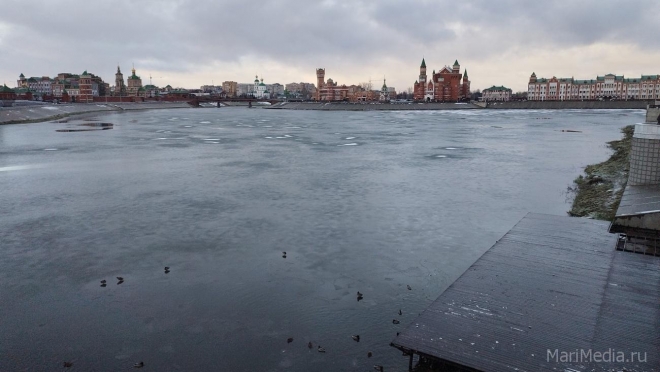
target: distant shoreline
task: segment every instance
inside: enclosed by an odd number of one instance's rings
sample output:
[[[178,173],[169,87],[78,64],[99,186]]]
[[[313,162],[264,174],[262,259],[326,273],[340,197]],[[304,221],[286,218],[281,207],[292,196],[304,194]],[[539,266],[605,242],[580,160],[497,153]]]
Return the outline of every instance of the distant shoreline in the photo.
[[[645,109],[650,102],[644,101],[573,101],[555,102],[527,101],[523,102],[490,102],[486,108],[473,103],[366,103],[359,104],[334,102],[323,103],[313,102],[283,102],[270,106],[252,106],[255,108],[297,110],[338,111],[417,111],[440,110],[507,110],[543,109],[550,110],[575,109]],[[139,110],[186,108],[193,107],[186,102],[147,102],[143,103],[123,103],[63,104],[59,105],[45,104],[0,108],[0,125],[34,123],[55,120],[76,115]],[[228,108],[246,106],[224,106]]]
[[[399,111],[422,110],[450,110],[483,109],[487,110],[498,109],[524,110],[525,109],[546,109],[550,110],[573,109],[646,109],[650,101],[518,101],[514,102],[489,102],[487,107],[483,107],[479,104],[471,103],[418,103],[414,102],[410,103],[364,103],[358,104],[352,103],[330,102],[326,103],[312,102],[286,102],[277,104],[266,108],[271,109],[311,110],[332,111]]]

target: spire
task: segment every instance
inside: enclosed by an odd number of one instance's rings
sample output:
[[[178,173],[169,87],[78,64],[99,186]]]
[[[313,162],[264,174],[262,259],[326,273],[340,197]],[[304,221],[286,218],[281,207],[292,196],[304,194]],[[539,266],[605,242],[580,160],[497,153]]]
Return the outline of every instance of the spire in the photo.
[[[118,74],[121,73],[119,64],[117,67],[117,72]]]
[[[464,74],[463,76],[466,80],[468,78],[467,69],[464,71]]]
[[[421,67],[420,65],[421,68],[426,68],[425,60],[424,57],[421,63]]]
[[[453,66],[459,66],[459,64],[457,60],[456,59]]]

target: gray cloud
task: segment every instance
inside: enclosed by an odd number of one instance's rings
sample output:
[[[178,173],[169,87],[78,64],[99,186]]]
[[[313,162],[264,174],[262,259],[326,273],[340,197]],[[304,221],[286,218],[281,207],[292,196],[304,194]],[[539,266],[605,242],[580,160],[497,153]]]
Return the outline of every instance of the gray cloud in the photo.
[[[388,74],[403,89],[414,81],[421,56],[426,56],[431,68],[438,68],[457,59],[474,63],[488,61],[510,69],[512,61],[503,56],[520,56],[549,48],[560,50],[599,43],[624,44],[644,50],[657,49],[660,43],[656,35],[660,34],[659,10],[654,0],[568,1],[432,1],[420,0],[394,1],[342,0],[314,2],[295,0],[266,1],[255,3],[231,1],[153,0],[85,1],[81,0],[37,1],[5,0],[0,18],[0,78],[12,83],[21,71],[29,75],[53,75],[58,72],[88,69],[111,81],[117,62],[127,71],[135,61],[139,70],[182,75],[200,73],[217,64],[228,70],[221,79],[242,80],[256,71],[247,71],[240,76],[230,76],[241,69],[261,69],[261,73],[270,74],[268,63],[275,63],[300,73],[298,80],[314,81],[313,69],[318,66],[328,67],[330,76],[336,74],[348,79],[371,74]],[[516,66],[526,70],[534,70],[535,66]],[[193,82],[180,81],[181,85],[195,86]],[[279,76],[271,73],[271,80],[280,80]],[[401,71],[401,66],[409,66],[409,71]],[[621,66],[612,66],[610,70],[617,71]]]

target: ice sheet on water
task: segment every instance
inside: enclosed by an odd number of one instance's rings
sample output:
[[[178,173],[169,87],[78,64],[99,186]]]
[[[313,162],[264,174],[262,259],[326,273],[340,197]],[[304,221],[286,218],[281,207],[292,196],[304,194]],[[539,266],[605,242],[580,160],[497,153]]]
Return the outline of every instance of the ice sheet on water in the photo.
[[[24,165],[12,166],[0,167],[0,172],[9,171],[13,171],[31,169],[40,168],[41,166],[42,165],[38,165],[34,164],[36,165]]]

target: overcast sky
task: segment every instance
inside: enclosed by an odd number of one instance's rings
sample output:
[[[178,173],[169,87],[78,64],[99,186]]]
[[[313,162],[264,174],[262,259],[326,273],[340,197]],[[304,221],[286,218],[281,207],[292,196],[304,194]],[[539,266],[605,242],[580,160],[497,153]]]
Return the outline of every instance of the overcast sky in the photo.
[[[266,83],[315,82],[315,67],[326,67],[326,77],[346,85],[363,83],[371,78],[376,86],[381,86],[383,77],[399,91],[409,88],[418,77],[421,58],[425,57],[429,72],[459,60],[462,69],[467,68],[473,90],[502,84],[516,91],[525,89],[532,71],[540,77],[572,77],[586,79],[612,72],[632,77],[660,72],[660,5],[657,0],[518,0],[478,1],[370,0],[280,0],[276,1],[134,0],[93,1],[85,0],[2,0],[0,7],[0,80],[13,88],[20,73],[30,76],[55,75],[60,72],[80,73],[86,69],[113,85],[116,66],[120,65],[126,78],[133,64],[146,85],[151,75],[153,84],[197,88],[201,85],[226,81],[251,82],[258,73]]]

